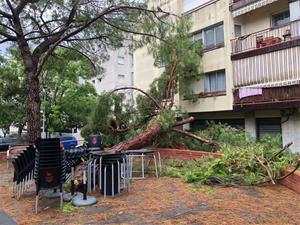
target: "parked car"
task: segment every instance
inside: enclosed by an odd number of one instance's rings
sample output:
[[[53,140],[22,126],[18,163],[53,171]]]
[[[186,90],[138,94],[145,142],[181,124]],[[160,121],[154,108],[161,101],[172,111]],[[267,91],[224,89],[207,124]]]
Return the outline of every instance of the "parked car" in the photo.
[[[14,146],[22,144],[21,143],[21,141],[17,138],[6,137],[4,138],[0,138],[0,152],[3,151],[7,151],[10,146]]]
[[[72,136],[62,136],[58,137],[60,140],[61,146],[65,149],[71,149],[77,146],[78,143],[76,138]]]

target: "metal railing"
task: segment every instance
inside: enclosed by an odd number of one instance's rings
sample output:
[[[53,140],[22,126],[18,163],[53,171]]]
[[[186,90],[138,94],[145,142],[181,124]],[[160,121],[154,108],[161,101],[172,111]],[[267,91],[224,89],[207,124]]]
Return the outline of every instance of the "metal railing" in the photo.
[[[296,38],[300,38],[300,20],[296,20],[287,24],[262,30],[257,32],[242,36],[231,40],[232,54],[235,54],[260,48],[292,40]]]
[[[260,0],[231,0],[230,5],[230,9],[232,10],[236,10],[243,7],[259,1]]]

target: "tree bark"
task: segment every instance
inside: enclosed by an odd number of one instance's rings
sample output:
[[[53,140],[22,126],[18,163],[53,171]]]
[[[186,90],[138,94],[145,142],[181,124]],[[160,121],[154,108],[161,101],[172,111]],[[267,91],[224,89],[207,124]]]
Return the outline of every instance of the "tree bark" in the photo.
[[[115,151],[122,151],[138,149],[142,148],[150,144],[161,134],[163,130],[161,125],[158,123],[154,123],[148,130],[141,134],[126,141],[120,143],[112,147],[110,150]]]
[[[26,103],[27,101],[27,127],[28,139],[30,143],[34,143],[36,139],[41,137],[40,118],[40,105],[41,103],[39,93],[39,82],[38,78],[35,74],[34,72],[27,72],[26,75],[27,96]]]

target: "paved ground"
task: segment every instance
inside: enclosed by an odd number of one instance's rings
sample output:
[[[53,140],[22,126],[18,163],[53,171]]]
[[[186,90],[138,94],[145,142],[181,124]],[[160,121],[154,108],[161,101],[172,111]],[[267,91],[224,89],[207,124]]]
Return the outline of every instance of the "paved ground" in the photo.
[[[133,182],[133,187],[130,193],[124,193],[114,198],[103,199],[101,195],[97,193],[93,194],[99,199],[96,205],[85,208],[71,208],[72,213],[63,212],[58,209],[58,201],[44,202],[42,197],[40,204],[41,212],[37,215],[34,214],[34,193],[32,192],[27,194],[17,201],[13,198],[12,191],[12,170],[6,170],[4,161],[0,162],[0,210],[4,211],[8,214],[19,224],[56,224],[54,225],[67,224],[73,225],[80,224],[197,224],[202,225],[227,224],[231,225],[246,224],[276,224],[280,225],[287,224],[300,224],[300,195],[280,185],[260,187],[218,188],[205,187],[199,188],[193,188],[183,182],[182,180],[165,177],[158,179],[150,178]]]

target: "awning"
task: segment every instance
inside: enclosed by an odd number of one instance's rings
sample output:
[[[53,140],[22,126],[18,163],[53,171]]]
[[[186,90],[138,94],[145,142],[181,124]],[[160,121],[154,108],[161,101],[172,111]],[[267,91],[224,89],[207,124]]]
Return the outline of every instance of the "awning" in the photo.
[[[247,5],[235,10],[232,13],[233,17],[236,17],[244,14],[254,10],[261,7],[272,3],[277,1],[279,0],[261,0],[257,1],[253,3]]]
[[[272,82],[265,83],[250,85],[240,87],[236,87],[235,89],[246,88],[267,88],[282,87],[287,86],[298,85],[300,84],[300,80],[284,80],[286,81]]]

